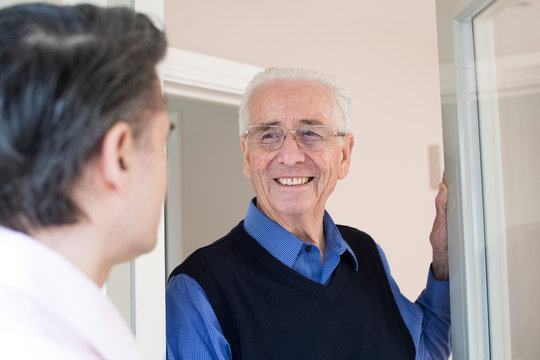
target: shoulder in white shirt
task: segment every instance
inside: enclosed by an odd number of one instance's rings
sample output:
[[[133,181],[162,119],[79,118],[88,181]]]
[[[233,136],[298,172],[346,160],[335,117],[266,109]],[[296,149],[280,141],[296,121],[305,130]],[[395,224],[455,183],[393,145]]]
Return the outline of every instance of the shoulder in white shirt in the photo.
[[[112,303],[96,284],[65,258],[36,240],[24,234],[0,227],[0,344],[0,359],[53,359],[57,360],[88,359],[140,359],[141,356],[133,335]]]

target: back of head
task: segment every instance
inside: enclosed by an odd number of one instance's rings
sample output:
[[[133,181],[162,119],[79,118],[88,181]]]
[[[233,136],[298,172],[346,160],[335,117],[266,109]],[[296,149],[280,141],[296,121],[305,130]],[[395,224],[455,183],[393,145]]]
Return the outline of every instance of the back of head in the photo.
[[[251,80],[244,93],[239,110],[239,129],[241,137],[245,132],[249,124],[249,103],[254,90],[263,85],[282,80],[305,81],[319,84],[328,88],[332,94],[334,105],[334,109],[333,120],[340,132],[350,133],[349,111],[350,97],[348,92],[343,88],[338,85],[334,76],[310,70],[280,67],[270,67],[259,73]]]
[[[163,107],[155,67],[167,51],[165,35],[156,28],[146,16],[137,14],[126,8],[101,8],[88,5],[65,7],[42,4],[26,4],[0,10],[0,225],[26,232],[31,228],[76,223],[83,214],[70,197],[72,186],[83,168],[99,151],[101,142],[108,130],[119,120],[129,123],[136,139],[144,127],[142,112],[146,109],[157,110]]]

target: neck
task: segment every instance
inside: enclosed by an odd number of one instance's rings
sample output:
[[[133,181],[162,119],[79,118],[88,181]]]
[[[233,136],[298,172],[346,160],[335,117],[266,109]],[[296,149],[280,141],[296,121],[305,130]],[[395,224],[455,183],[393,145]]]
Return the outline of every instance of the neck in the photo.
[[[319,248],[321,255],[321,260],[324,261],[324,253],[326,242],[323,224],[324,210],[307,214],[292,215],[284,214],[270,214],[263,209],[259,208],[264,214],[283,228],[288,231],[296,237],[304,242],[313,244]]]
[[[105,261],[103,244],[107,244],[103,237],[98,234],[94,234],[91,228],[82,224],[73,225],[50,227],[32,232],[30,235],[63,256],[80,270],[100,287],[102,287],[107,279],[112,264]]]

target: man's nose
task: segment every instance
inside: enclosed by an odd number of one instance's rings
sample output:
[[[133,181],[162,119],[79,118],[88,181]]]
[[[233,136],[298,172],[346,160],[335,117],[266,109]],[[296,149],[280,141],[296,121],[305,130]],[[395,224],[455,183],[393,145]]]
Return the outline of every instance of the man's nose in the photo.
[[[299,162],[303,162],[305,159],[305,154],[303,149],[299,145],[296,139],[295,133],[292,131],[286,133],[282,147],[279,150],[278,156],[278,160],[283,164],[288,166],[292,166]]]

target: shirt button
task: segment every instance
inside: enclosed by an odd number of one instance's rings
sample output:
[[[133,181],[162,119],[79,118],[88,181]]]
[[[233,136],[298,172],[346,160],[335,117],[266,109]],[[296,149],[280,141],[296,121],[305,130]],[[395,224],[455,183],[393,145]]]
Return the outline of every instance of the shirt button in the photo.
[[[307,252],[311,251],[312,247],[311,245],[306,245],[305,248],[306,252]]]

